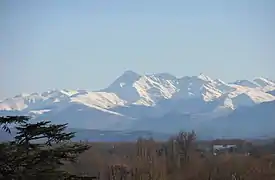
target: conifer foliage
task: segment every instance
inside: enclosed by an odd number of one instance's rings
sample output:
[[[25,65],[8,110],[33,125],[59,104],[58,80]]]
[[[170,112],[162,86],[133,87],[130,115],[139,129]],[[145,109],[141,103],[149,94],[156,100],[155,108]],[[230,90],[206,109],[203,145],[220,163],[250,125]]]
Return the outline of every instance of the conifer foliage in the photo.
[[[78,177],[73,176],[62,170],[62,165],[67,162],[75,161],[79,154],[89,149],[88,145],[78,143],[74,143],[70,141],[74,136],[74,132],[65,132],[67,124],[53,124],[49,121],[45,121],[30,123],[30,117],[22,116],[10,116],[8,117],[0,117],[0,127],[8,133],[12,134],[10,126],[14,125],[16,130],[16,134],[13,141],[2,143],[0,145],[0,179],[9,179],[24,180],[41,179],[39,180],[48,179],[54,180],[57,179],[78,179]]]

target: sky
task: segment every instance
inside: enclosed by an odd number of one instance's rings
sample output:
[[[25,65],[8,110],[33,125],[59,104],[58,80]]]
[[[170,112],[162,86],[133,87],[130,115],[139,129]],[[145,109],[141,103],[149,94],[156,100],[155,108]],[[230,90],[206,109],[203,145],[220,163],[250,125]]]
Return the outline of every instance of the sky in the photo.
[[[143,74],[167,72],[179,77],[189,75],[197,75],[203,73],[213,78],[217,78],[227,81],[233,81],[237,79],[252,79],[259,76],[275,79],[275,0],[269,0],[168,0],[141,0],[137,1],[121,0],[79,0],[39,0],[1,0],[0,5],[0,66],[1,70],[0,91],[0,99],[22,93],[42,92],[49,89],[58,88],[98,90],[107,86],[125,71],[130,70]]]

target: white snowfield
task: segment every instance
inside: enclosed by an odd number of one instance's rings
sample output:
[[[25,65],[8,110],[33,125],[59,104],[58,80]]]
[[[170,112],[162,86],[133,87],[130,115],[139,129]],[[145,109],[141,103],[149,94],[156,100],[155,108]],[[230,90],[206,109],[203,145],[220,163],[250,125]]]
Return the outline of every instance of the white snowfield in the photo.
[[[252,81],[246,80],[241,80],[231,83],[227,83],[218,79],[213,79],[203,74],[196,76],[178,78],[167,73],[163,73],[147,75],[141,75],[131,71],[126,71],[119,77],[108,87],[99,91],[89,92],[85,90],[59,90],[55,89],[41,93],[21,94],[14,97],[5,99],[0,102],[0,109],[2,113],[15,111],[34,116],[35,118],[54,119],[59,118],[77,126],[82,127],[86,124],[84,128],[112,128],[116,127],[123,128],[125,124],[128,124],[127,120],[134,121],[137,117],[131,114],[140,114],[144,112],[140,109],[151,109],[163,102],[171,101],[186,101],[192,99],[209,103],[216,103],[215,109],[211,108],[208,113],[216,113],[225,109],[232,110],[245,106],[252,106],[263,102],[274,101],[275,97],[270,92],[275,90],[275,82],[264,78],[256,78]],[[71,119],[77,114],[79,120]],[[79,123],[73,122],[71,121],[79,121]],[[157,113],[158,111],[149,111]],[[93,124],[93,121],[98,122]]]

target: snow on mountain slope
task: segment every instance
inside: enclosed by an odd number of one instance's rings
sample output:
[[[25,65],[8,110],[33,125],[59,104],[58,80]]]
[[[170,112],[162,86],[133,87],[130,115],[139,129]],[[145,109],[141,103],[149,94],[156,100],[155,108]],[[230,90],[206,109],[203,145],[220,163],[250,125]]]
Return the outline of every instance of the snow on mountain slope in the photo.
[[[116,93],[121,98],[128,102],[128,104],[137,104],[149,106],[156,105],[160,101],[166,99],[180,99],[201,98],[205,101],[212,101],[232,92],[233,95],[230,95],[225,103],[230,102],[231,100],[231,96],[234,97],[233,104],[236,103],[238,104],[230,106],[240,106],[241,100],[235,100],[235,96],[248,93],[247,96],[248,98],[252,97],[251,102],[255,102],[255,103],[268,101],[269,100],[273,100],[273,97],[267,95],[262,92],[266,88],[270,89],[275,88],[275,85],[273,86],[272,82],[267,80],[263,78],[256,78],[254,83],[247,80],[237,81],[234,83],[229,84],[219,79],[214,80],[207,76],[201,73],[200,75],[196,76],[186,76],[181,78],[177,78],[174,76],[167,73],[163,73],[148,75],[140,75],[134,72],[130,71],[126,71],[113,83],[107,88],[103,91]],[[251,95],[251,90],[248,88],[259,89],[253,93],[260,93],[259,97],[255,99],[255,96]],[[242,97],[237,97],[239,99]]]
[[[126,102],[126,101],[120,99],[117,95],[113,93],[99,92],[87,92],[87,93],[74,96],[71,97],[71,102],[77,102],[83,104],[87,106],[94,107],[98,107],[106,109],[112,108],[116,106],[122,106],[127,103]]]
[[[275,89],[275,82],[274,82],[271,80],[269,80],[265,78],[259,77],[260,78],[256,78],[252,81],[246,80],[239,80],[232,83],[230,83],[230,84],[242,86],[247,87],[259,89],[265,92],[270,91]]]
[[[148,106],[155,105],[160,99],[164,99],[171,98],[173,93],[175,93],[177,88],[175,86],[176,77],[165,73],[161,74],[151,75],[138,75],[137,73],[130,71],[126,71],[116,80],[107,88],[102,91],[112,92],[118,95],[122,99],[126,100],[130,104],[139,104]]]
[[[243,86],[236,85],[232,86],[237,90],[224,94],[219,98],[221,102],[223,107],[227,107],[233,109],[244,106],[252,106],[256,104],[259,104],[263,102],[266,102],[275,100],[275,96],[273,96],[270,94],[264,92],[259,89],[255,88],[251,88]]]
[[[140,97],[137,91],[133,85],[141,76],[138,74],[132,71],[125,71],[122,75],[115,80],[110,86],[105,89],[101,90],[101,91],[105,92],[109,92],[114,93],[119,97],[122,99],[126,100],[128,102],[133,102],[137,101]]]
[[[47,91],[40,94],[36,93],[15,96],[14,98],[10,98],[0,102],[0,110],[19,110],[30,111],[34,113],[38,113],[39,114],[47,111],[47,109],[57,108],[61,108],[73,102],[83,104],[94,108],[105,109],[111,108],[115,106],[124,106],[125,102],[117,97],[117,95],[113,93],[99,92],[90,92],[82,90],[75,91],[63,90],[50,90],[52,91]]]
[[[68,123],[69,127],[85,129],[126,129],[129,125],[133,119],[133,118],[125,116],[119,113],[106,109],[97,106],[93,106],[87,105],[77,102],[72,102],[61,108],[52,110],[34,118],[34,120],[50,120],[55,123]]]
[[[153,76],[159,79],[169,80],[172,81],[176,81],[177,79],[178,78],[168,73],[156,73],[154,74],[153,75]],[[151,76],[152,76],[152,74],[148,75]]]
[[[4,101],[0,102],[0,110],[33,110],[43,108],[50,105],[64,101],[68,101],[70,96],[70,91],[66,90],[52,90],[44,92],[41,94],[37,93],[27,94],[21,94],[16,96],[12,98],[5,99]]]
[[[270,91],[275,90],[275,82],[274,82],[271,80],[265,78],[261,78],[261,77],[259,78],[255,78],[253,81],[261,87],[257,88],[260,89],[265,92],[266,92]]]
[[[241,86],[249,87],[252,88],[256,88],[260,86],[256,83],[252,82],[248,80],[238,80],[230,84],[235,84]]]
[[[264,93],[265,90],[275,88],[275,83],[263,78],[257,78],[252,82],[245,80],[237,81],[234,83],[228,84],[218,79],[214,80],[203,74],[196,76],[186,76],[182,78],[177,78],[169,73],[164,73],[144,75],[140,75],[132,71],[126,71],[107,88],[96,92],[90,92],[83,90],[53,90],[42,93],[22,94],[5,100],[0,103],[0,110],[25,110],[40,113],[36,110],[45,110],[45,107],[50,106],[62,106],[62,103],[78,102],[94,108],[96,107],[106,109],[112,108],[117,106],[121,106],[133,104],[149,106],[154,106],[160,101],[166,99],[181,99],[200,98],[205,101],[222,100],[221,105],[234,109],[239,106],[270,101],[274,99],[272,95]]]
[[[115,80],[110,86],[105,89],[99,91],[91,92],[84,90],[52,90],[41,93],[23,94],[0,101],[0,111],[5,112],[20,112],[34,116],[37,119],[48,119],[58,121],[58,119],[76,126],[85,126],[88,128],[108,128],[129,125],[127,121],[131,122],[140,118],[155,117],[161,116],[165,113],[180,113],[195,114],[205,117],[210,117],[221,116],[241,107],[246,106],[252,106],[261,103],[275,100],[275,96],[267,92],[275,89],[275,83],[263,78],[257,78],[252,82],[247,80],[237,81],[234,83],[227,83],[219,79],[213,79],[203,74],[196,76],[187,76],[179,78],[167,73],[140,75],[132,71],[125,71],[122,75]]]
[[[227,92],[234,91],[235,89],[226,83],[220,80],[213,80],[209,77],[203,74],[198,75],[200,76],[191,76],[193,77],[186,76],[180,79],[179,78],[179,82],[178,86],[179,90],[177,94],[175,95],[176,97],[185,98],[196,98],[200,97],[206,101],[210,101],[219,97],[224,93]]]
[[[148,75],[139,75],[131,71],[126,71],[116,80],[107,88],[102,91],[112,92],[118,95],[122,99],[126,100],[130,104],[139,104],[149,106],[156,105],[160,100],[174,98],[195,98],[200,97],[207,101],[220,97],[223,93],[235,90],[231,86],[224,82],[220,80],[213,80],[209,77],[205,75],[201,74],[197,76],[178,78],[167,73],[154,74]]]
[[[147,105],[155,105],[159,100],[163,99],[167,99],[171,98],[174,93],[175,93],[177,89],[174,85],[174,83],[172,80],[166,79],[161,79],[156,76],[152,75],[148,76],[143,76],[136,82],[135,82],[133,86],[136,88],[142,100],[147,102],[146,106]],[[139,102],[136,102],[136,104],[139,104]]]
[[[90,92],[83,90],[72,91],[64,90],[51,90],[40,94],[38,93],[19,95],[13,98],[10,98],[0,102],[0,110],[2,115],[9,114],[8,111],[17,113],[18,115],[17,111],[21,112],[25,115],[33,117],[33,120],[50,120],[56,123],[69,123],[69,127],[88,128],[90,129],[95,128],[100,128],[105,129],[112,128],[116,129],[122,128],[128,123],[122,120],[130,120],[134,118],[132,118],[111,110],[109,109],[119,106],[123,106],[126,102],[118,98],[116,94],[112,93],[102,92]]]
[[[258,78],[254,78],[256,79],[252,80],[260,86],[263,87],[267,86],[271,86],[275,87],[275,83],[270,80],[260,77]]]

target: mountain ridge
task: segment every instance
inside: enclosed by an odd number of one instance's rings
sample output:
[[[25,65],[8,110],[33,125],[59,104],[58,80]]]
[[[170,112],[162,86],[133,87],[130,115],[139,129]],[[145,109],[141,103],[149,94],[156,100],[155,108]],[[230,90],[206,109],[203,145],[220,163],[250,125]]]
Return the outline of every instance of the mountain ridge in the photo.
[[[167,114],[178,118],[178,123],[180,123],[180,116],[174,116],[177,114],[184,114],[184,117],[194,117],[200,121],[204,118],[210,119],[227,116],[229,114],[242,107],[252,107],[258,104],[275,101],[275,97],[272,93],[275,89],[275,82],[264,78],[256,78],[252,81],[246,80],[238,80],[232,83],[227,83],[219,79],[213,79],[202,73],[197,76],[186,76],[178,78],[168,73],[161,73],[142,75],[129,70],[126,71],[107,87],[97,91],[56,89],[49,90],[41,93],[36,92],[29,94],[24,93],[0,101],[0,115],[11,114],[23,114],[30,115],[35,119],[39,120],[46,119],[61,123],[67,123],[74,128],[100,129],[109,130],[124,130],[136,128],[142,123],[150,122],[150,120],[165,117],[167,118]],[[162,120],[163,126],[165,126],[165,120]]]

